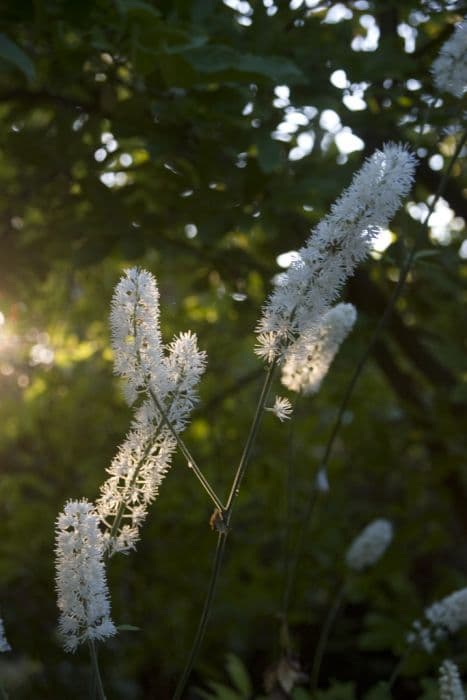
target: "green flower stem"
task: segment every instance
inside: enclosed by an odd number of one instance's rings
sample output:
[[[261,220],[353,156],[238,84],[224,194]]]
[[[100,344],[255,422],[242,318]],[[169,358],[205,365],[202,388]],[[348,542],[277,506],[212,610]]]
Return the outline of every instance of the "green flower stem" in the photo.
[[[9,696],[2,682],[0,680],[0,691],[2,700],[9,700]]]
[[[185,666],[173,696],[173,700],[180,700],[186,686],[204,637],[210,615],[220,573],[235,499],[238,495],[241,483],[250,459],[253,446],[256,439],[262,416],[274,375],[276,361],[270,365],[263,385],[256,409],[255,414],[239,465],[233,481],[226,508],[219,509],[222,518],[209,582],[205,600],[195,637]]]
[[[162,418],[161,424],[165,424],[167,426],[174,437],[180,450],[187,461],[188,467],[193,470],[194,473],[218,510],[222,512],[224,511],[224,507],[214,490],[211,486],[192,456],[186,445],[173,426],[156,395],[152,388],[148,386],[148,391],[154,403]]]
[[[92,665],[94,680],[97,692],[98,700],[106,700],[106,698],[104,690],[100,673],[97,652],[94,640],[90,638],[89,642],[89,646]]]
[[[344,580],[339,587],[331,607],[328,613],[321,631],[313,661],[310,677],[310,687],[312,696],[316,693],[319,681],[319,675],[322,661],[331,630],[345,595],[346,589],[346,583]]]

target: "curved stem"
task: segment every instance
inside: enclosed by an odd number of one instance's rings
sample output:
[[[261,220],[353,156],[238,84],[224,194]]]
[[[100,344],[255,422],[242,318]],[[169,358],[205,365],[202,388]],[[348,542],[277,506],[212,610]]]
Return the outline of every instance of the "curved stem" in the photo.
[[[94,640],[90,638],[89,643],[90,654],[92,663],[93,673],[95,683],[97,691],[97,696],[99,700],[106,700],[106,698],[100,673],[97,652]]]
[[[336,438],[341,426],[343,417],[348,405],[354,389],[365,365],[375,345],[388,321],[393,309],[403,290],[416,255],[421,238],[428,228],[429,219],[443,191],[454,164],[464,145],[467,137],[467,131],[460,140],[435,194],[430,205],[426,216],[403,266],[396,286],[383,314],[380,319],[371,337],[366,349],[360,359],[348,385],[339,409],[338,414],[326,446],[322,467],[326,469]]]
[[[274,374],[276,364],[274,361],[270,366],[263,385],[247,440],[232,485],[226,508],[219,510],[222,517],[222,530],[219,531],[216,549],[213,561],[209,583],[203,608],[193,643],[183,671],[174,693],[173,700],[180,700],[187,683],[203,640],[213,603],[223,559],[234,502],[238,495],[240,486],[250,458],[253,446],[255,441]]]
[[[318,642],[314,658],[310,679],[310,687],[312,695],[315,693],[318,686],[320,669],[325,650],[331,629],[343,600],[346,589],[346,583],[344,580],[339,587],[333,603],[326,617]]]

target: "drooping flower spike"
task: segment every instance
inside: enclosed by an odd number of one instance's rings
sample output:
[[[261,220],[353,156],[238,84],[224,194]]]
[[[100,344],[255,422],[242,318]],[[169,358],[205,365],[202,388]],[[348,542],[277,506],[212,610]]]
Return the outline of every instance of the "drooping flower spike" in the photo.
[[[319,390],[322,382],[328,371],[331,364],[341,345],[353,327],[357,315],[355,307],[351,304],[340,303],[325,313],[319,325],[314,329],[301,335],[287,350],[281,378],[282,384],[290,390],[308,395],[316,394]]]
[[[413,181],[416,158],[403,146],[391,143],[375,152],[355,175],[351,184],[331,208],[331,213],[320,222],[289,268],[287,273],[271,294],[263,307],[263,313],[257,327],[258,339],[256,353],[268,362],[275,360],[284,361],[286,348],[303,335],[316,329],[323,315],[335,301],[347,279],[353,274],[356,267],[369,253],[372,241],[385,228],[400,206],[402,198],[407,194]]]

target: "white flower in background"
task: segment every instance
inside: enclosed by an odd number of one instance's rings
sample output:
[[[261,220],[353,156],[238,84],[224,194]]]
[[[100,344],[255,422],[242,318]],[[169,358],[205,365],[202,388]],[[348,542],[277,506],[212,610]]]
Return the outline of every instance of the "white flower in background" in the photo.
[[[363,530],[355,539],[350,546],[346,554],[346,562],[349,567],[356,571],[360,571],[375,564],[383,555],[391,542],[393,538],[393,527],[390,521],[381,518],[373,521],[363,529]]]
[[[434,62],[432,66],[432,72],[435,85],[441,91],[448,92],[456,97],[461,98],[467,90],[467,22],[465,21],[458,25],[449,39],[443,44],[438,57]]]
[[[290,419],[293,411],[293,408],[288,398],[276,396],[274,405],[271,407],[266,407],[265,411],[266,410],[271,412],[282,422],[287,419]]]
[[[11,651],[11,648],[6,638],[4,627],[4,623],[2,618],[0,618],[0,653]]]
[[[65,650],[74,652],[79,644],[89,640],[101,640],[116,634],[116,629],[110,617],[110,602],[103,559],[104,549],[104,539],[99,527],[99,519],[91,503],[85,500],[67,502],[63,512],[58,515],[56,526],[56,576],[57,602],[60,612],[59,628]]]
[[[465,700],[465,696],[458,668],[456,664],[450,660],[445,660],[441,665],[439,671],[439,682],[440,700]]]
[[[350,186],[332,206],[331,213],[320,222],[300,251],[297,259],[293,261],[284,277],[271,294],[263,307],[263,313],[257,328],[258,337],[257,354],[269,362],[273,359],[283,360],[283,354],[288,345],[317,327],[323,315],[334,302],[346,280],[353,274],[357,265],[367,257],[373,240],[388,224],[400,206],[401,200],[408,192],[413,181],[416,158],[402,145],[388,144],[367,159],[360,170],[356,173]]]
[[[312,395],[317,393],[341,344],[345,339],[353,327],[357,315],[355,307],[351,304],[340,303],[325,313],[319,325],[314,329],[301,335],[286,351],[281,380],[288,389],[308,395]]]
[[[426,619],[426,623],[416,621],[413,625],[412,630],[407,637],[408,643],[417,643],[429,653],[432,653],[436,646],[437,641],[444,638],[450,634],[453,634],[463,627],[467,625],[467,588],[463,588],[434,603],[424,610],[424,614]]]
[[[130,431],[108,469],[109,477],[102,486],[96,509],[105,527],[106,545],[110,554],[117,552],[127,552],[134,547],[139,538],[139,530],[147,514],[148,505],[157,497],[159,487],[170,466],[172,455],[176,448],[176,439],[164,420],[163,412],[178,435],[186,426],[191,412],[198,400],[197,386],[206,366],[206,354],[198,349],[196,335],[190,331],[180,334],[167,346],[163,346],[159,326],[159,295],[155,278],[147,271],[133,268],[127,271],[116,287],[112,302],[111,321],[116,373],[124,377],[126,384],[125,394],[131,404],[140,396],[142,402],[137,409]]]

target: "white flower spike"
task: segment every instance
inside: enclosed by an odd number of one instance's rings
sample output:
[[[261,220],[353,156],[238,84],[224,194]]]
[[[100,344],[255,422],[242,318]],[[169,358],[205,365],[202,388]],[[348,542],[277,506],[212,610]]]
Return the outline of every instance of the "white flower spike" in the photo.
[[[373,240],[383,228],[387,228],[390,221],[400,206],[402,198],[409,192],[413,179],[416,159],[407,149],[391,142],[375,152],[355,175],[350,186],[333,205],[330,214],[321,221],[299,252],[298,259],[292,262],[282,282],[276,286],[263,307],[263,313],[257,327],[258,339],[257,354],[269,362],[275,359],[283,361],[286,347],[304,334],[316,329],[323,315],[335,301],[345,282],[354,272],[357,265],[367,257]]]
[[[348,567],[356,571],[360,571],[377,563],[386,551],[393,538],[393,527],[390,521],[382,518],[375,520],[365,527],[361,533],[357,536],[348,549],[346,556],[346,562]]]
[[[312,331],[303,333],[287,350],[283,367],[281,381],[288,389],[306,395],[315,395],[319,390],[322,382],[341,345],[353,327],[357,315],[355,307],[351,304],[340,303],[328,311],[323,317],[319,325]]]
[[[63,512],[57,517],[56,548],[56,577],[57,601],[60,612],[59,628],[65,651],[74,652],[78,645],[89,640],[102,640],[116,634],[116,629],[110,617],[110,602],[103,559],[104,551],[104,539],[99,527],[99,519],[91,503],[85,500],[67,502]]]
[[[462,98],[467,89],[467,21],[465,21],[457,25],[451,37],[443,44],[438,57],[433,63],[432,68],[433,79],[436,86],[441,92],[448,92],[458,98]]]
[[[125,395],[131,405],[139,396],[141,403],[137,409],[130,431],[108,469],[109,477],[102,486],[96,509],[105,528],[106,545],[110,555],[134,549],[149,505],[156,497],[161,483],[170,466],[172,455],[176,448],[176,441],[171,430],[164,422],[162,410],[176,432],[180,433],[186,427],[191,412],[198,401],[197,386],[206,366],[206,355],[198,349],[196,335],[189,331],[179,335],[167,346],[163,347],[159,325],[159,294],[155,278],[147,271],[133,268],[127,270],[117,286],[113,297],[111,314],[112,342],[115,358],[115,372],[124,378],[126,383]]]
[[[417,643],[429,653],[433,652],[436,646],[437,641],[444,638],[450,634],[453,634],[463,627],[467,625],[467,588],[463,588],[434,603],[424,610],[424,614],[426,619],[426,623],[416,621],[413,625],[412,630],[407,637],[408,643]]]
[[[0,620],[0,653],[3,653],[11,651],[11,647],[8,642],[6,638],[3,619],[1,617]]]
[[[439,682],[440,700],[465,700],[465,695],[457,665],[452,660],[445,660],[441,665],[439,671]]]

